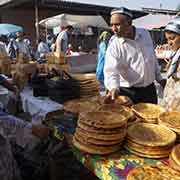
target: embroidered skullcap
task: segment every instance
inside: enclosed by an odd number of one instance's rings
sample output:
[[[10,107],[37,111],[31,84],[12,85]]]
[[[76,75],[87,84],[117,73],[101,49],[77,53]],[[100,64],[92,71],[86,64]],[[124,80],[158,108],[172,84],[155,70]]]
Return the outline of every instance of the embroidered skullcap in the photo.
[[[121,14],[129,16],[131,18],[133,18],[133,14],[132,14],[131,10],[128,10],[130,9],[123,7],[119,7],[121,8],[114,9],[111,11],[111,15],[116,14]]]
[[[180,34],[180,17],[178,17],[174,19],[169,22],[165,28],[165,31],[170,31]]]

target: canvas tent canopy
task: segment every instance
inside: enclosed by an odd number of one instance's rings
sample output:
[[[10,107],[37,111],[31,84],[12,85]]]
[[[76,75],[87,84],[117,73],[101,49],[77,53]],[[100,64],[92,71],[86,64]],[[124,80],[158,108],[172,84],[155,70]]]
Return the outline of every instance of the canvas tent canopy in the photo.
[[[48,18],[45,19],[40,21],[39,23],[40,25],[45,27],[49,29],[51,29],[58,26],[62,26],[73,25],[71,26],[76,27],[80,28],[89,26],[96,27],[105,28],[109,28],[108,24],[106,22],[103,17],[98,15],[99,16],[82,15],[75,15],[65,14],[62,14]]]
[[[145,28],[149,30],[155,29],[158,28],[165,27],[168,23],[168,22],[174,18],[175,18],[175,15],[161,14],[151,14],[144,16],[137,19],[133,20],[133,25],[137,26],[135,27]]]

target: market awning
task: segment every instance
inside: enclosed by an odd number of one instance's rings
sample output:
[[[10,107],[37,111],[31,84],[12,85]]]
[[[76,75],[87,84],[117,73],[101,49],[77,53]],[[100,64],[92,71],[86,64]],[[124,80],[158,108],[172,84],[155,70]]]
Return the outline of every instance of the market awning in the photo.
[[[150,14],[145,16],[134,20],[133,23],[136,27],[139,27],[149,29],[149,30],[157,28],[165,27],[170,20],[176,17],[174,15],[156,14]]]
[[[99,16],[77,15],[63,14],[62,14],[48,18],[45,19],[40,21],[39,24],[50,29],[59,26],[63,26],[72,25],[72,26],[81,28],[82,27],[86,27],[90,26],[95,27],[108,28],[108,24],[106,22],[103,18],[104,17]]]

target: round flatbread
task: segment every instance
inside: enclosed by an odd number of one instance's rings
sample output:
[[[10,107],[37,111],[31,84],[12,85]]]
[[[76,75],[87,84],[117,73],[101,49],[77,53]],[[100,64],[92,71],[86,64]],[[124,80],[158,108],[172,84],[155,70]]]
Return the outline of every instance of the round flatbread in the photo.
[[[159,117],[159,124],[165,125],[166,127],[170,128],[175,131],[180,133],[180,112],[174,111],[170,112],[166,112],[162,113]]]
[[[83,136],[93,138],[100,140],[106,140],[104,141],[109,140],[118,140],[123,139],[126,135],[126,130],[123,130],[125,131],[118,134],[107,134],[93,133],[86,130],[86,131],[82,129],[79,127],[77,127],[76,129],[76,133],[77,132]]]
[[[125,146],[132,150],[133,150],[140,153],[151,155],[158,155],[167,154],[169,155],[171,153],[172,147],[168,148],[170,147],[164,149],[164,147],[160,149],[153,149],[153,147],[150,147],[152,148],[145,146],[147,147],[135,144],[132,144],[126,143]]]
[[[136,115],[137,114],[140,117],[144,119],[158,119],[160,114],[166,111],[165,110],[165,109],[158,105],[149,103],[139,103],[134,105],[133,104],[132,109]]]
[[[127,138],[132,141],[138,144],[142,145],[155,147],[156,146],[160,147],[163,146],[169,146],[175,143],[176,139],[176,134],[172,131],[165,127],[160,126],[160,125],[145,123],[137,123],[128,127],[127,134]]]
[[[100,106],[98,102],[92,101],[89,99],[90,100],[86,99],[76,99],[74,100],[69,101],[65,103],[64,104],[64,110],[70,112],[77,114],[80,114],[78,113],[82,112],[94,111]]]
[[[98,84],[94,84],[90,83],[92,84],[80,84],[80,87],[87,90],[92,89],[99,89],[99,85]]]
[[[83,151],[91,154],[109,154],[114,152],[120,149],[121,147],[120,143],[119,145],[112,145],[108,147],[106,145],[106,147],[98,145],[97,146],[95,145],[90,144],[88,145],[83,143],[79,141],[74,137],[73,138],[73,142],[74,146]]]
[[[173,169],[179,172],[180,174],[180,166],[173,160],[172,155],[168,156],[170,157],[169,160],[169,166]]]
[[[97,93],[92,94],[86,93],[88,94],[80,94],[81,98],[94,98],[92,97],[100,95],[98,91]]]
[[[138,123],[143,122],[142,119],[136,117],[133,121],[128,121],[127,127],[128,125],[128,127],[134,124]]]
[[[127,128],[127,124],[126,124],[119,128],[114,128],[110,129],[109,127],[109,129],[105,128],[107,129],[102,128],[98,128],[91,126],[88,125],[84,123],[84,121],[79,120],[78,122],[78,126],[82,129],[89,132],[93,133],[106,134],[116,134],[123,133],[125,128],[126,130]]]
[[[125,96],[118,96],[116,99],[115,103],[121,105],[132,105],[133,103],[131,99],[129,97]]]
[[[127,107],[121,105],[117,107],[112,104],[103,104],[103,105],[99,107],[98,111],[107,111],[119,113],[121,115],[125,116],[128,120],[129,121],[133,121],[135,118],[135,116],[131,109]]]
[[[88,125],[91,126],[101,128],[114,128],[121,127],[126,124],[127,124],[127,118],[119,114],[114,112],[98,111],[93,111],[95,112],[80,113],[79,118],[80,121],[83,121],[83,123]]]
[[[145,165],[137,167],[136,167],[129,172],[127,178],[127,180],[179,180],[180,174],[173,170],[167,166],[163,165]]]
[[[81,142],[86,142],[86,144],[90,144],[99,145],[108,146],[112,145],[119,144],[123,141],[124,138],[116,140],[111,140],[109,141],[105,140],[107,141],[103,140],[99,140],[94,138],[82,136],[82,133],[78,133],[78,131],[76,131],[75,135],[74,133],[75,138]]]
[[[124,148],[133,154],[134,154],[141,157],[152,158],[156,159],[168,157],[169,155],[169,153],[163,154],[148,154],[136,151],[132,149],[125,145],[124,144]]]
[[[79,82],[80,85],[84,86],[95,85],[99,86],[99,82],[97,80],[91,79],[93,80],[80,81]]]
[[[126,143],[131,145],[134,146],[139,147],[143,147],[147,149],[152,150],[158,151],[161,150],[159,151],[164,150],[172,149],[173,145],[174,144],[172,144],[168,146],[163,146],[157,147],[159,146],[152,146],[154,147],[150,146],[147,146],[136,143],[132,141],[127,138],[126,139]]]
[[[78,74],[74,74],[71,76],[75,78],[75,79],[83,81],[84,79],[84,81],[89,80],[98,80],[96,78],[96,74],[94,73],[81,73],[83,74],[79,73]]]
[[[158,119],[156,118],[146,118],[146,119],[141,117],[136,114],[137,115],[135,115],[137,120],[138,118],[141,122],[153,124],[157,124],[158,123]]]
[[[180,144],[176,145],[173,149],[171,153],[171,158],[172,156],[173,161],[175,161],[175,162],[179,167],[180,165]]]

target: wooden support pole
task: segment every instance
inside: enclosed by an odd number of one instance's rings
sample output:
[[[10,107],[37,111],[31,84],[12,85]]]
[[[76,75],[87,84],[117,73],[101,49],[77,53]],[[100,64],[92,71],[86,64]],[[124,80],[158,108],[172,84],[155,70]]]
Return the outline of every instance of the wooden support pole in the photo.
[[[35,22],[36,36],[36,45],[38,45],[39,39],[39,18],[38,5],[38,0],[35,0]]]

